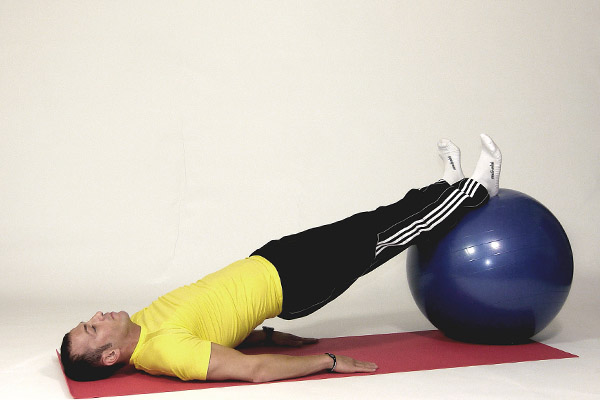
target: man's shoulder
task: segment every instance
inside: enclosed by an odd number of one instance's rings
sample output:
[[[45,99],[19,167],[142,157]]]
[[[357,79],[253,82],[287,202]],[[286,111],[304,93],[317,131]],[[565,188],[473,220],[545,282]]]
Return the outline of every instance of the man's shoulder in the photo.
[[[166,327],[146,334],[145,338],[139,344],[139,349],[135,352],[130,361],[136,368],[155,375],[164,375],[177,376],[183,379],[187,379],[189,371],[194,371],[193,379],[201,379],[205,376],[211,351],[211,342],[197,337],[184,328]]]

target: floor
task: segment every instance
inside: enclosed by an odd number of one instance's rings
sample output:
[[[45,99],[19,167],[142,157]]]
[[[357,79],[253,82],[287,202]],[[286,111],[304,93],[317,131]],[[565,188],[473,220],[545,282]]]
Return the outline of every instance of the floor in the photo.
[[[244,387],[209,389],[202,391],[201,395],[213,399],[260,399],[271,398],[316,399],[349,398],[470,399],[600,399],[600,320],[593,296],[587,297],[583,294],[593,289],[594,282],[586,282],[579,285],[580,291],[574,291],[558,317],[534,339],[562,350],[576,354],[579,358],[426,371],[372,376],[363,376],[307,382],[275,383]],[[83,303],[72,305],[32,302],[9,309],[3,308],[1,313],[3,322],[0,328],[0,339],[3,344],[0,375],[0,399],[20,398],[66,399],[71,397],[62,376],[54,349],[58,347],[63,334],[72,325],[74,315],[83,315],[93,306]],[[274,320],[276,328],[303,335],[323,337],[431,329],[431,325],[414,309],[397,314],[388,312],[357,316],[343,315],[343,301],[333,307],[340,307],[341,318],[337,320],[314,318],[290,322]],[[200,394],[196,391],[121,397],[147,399],[196,399]]]

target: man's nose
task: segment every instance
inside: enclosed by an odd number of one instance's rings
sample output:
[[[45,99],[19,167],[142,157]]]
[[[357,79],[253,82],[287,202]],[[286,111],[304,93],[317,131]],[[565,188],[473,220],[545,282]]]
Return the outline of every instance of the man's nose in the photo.
[[[92,320],[102,320],[103,318],[103,313],[100,311],[98,311],[92,318]]]

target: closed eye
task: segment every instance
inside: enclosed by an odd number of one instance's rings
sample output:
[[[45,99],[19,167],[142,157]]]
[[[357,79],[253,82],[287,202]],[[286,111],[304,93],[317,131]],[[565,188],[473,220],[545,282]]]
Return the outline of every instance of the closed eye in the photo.
[[[90,330],[88,329],[88,325],[83,322],[82,322],[84,330],[87,334],[91,334]],[[90,328],[93,329],[94,333],[96,333],[96,327],[94,325],[90,325]]]

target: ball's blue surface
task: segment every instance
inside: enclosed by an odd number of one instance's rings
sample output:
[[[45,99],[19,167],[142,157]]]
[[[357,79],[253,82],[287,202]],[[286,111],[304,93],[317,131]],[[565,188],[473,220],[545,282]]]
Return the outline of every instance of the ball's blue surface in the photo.
[[[449,337],[464,341],[486,343],[516,343],[525,341],[546,327],[559,312],[569,293],[573,276],[573,257],[569,241],[561,225],[549,210],[533,198],[518,191],[503,189],[485,205],[470,212],[447,234],[440,239],[425,240],[407,251],[407,271],[410,290],[419,308],[432,323]]]

